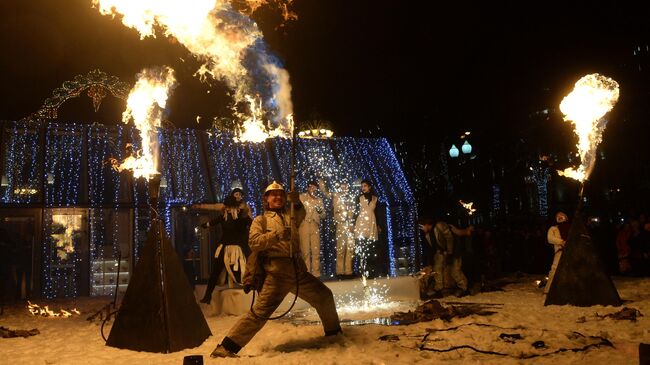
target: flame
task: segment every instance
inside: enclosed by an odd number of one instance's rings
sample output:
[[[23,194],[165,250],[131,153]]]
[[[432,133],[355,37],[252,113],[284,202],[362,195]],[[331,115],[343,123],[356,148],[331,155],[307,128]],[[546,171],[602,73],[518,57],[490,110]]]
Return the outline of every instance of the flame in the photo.
[[[296,13],[289,10],[289,6],[293,3],[293,0],[286,0],[286,2],[279,1],[279,3],[275,2],[271,5],[276,5],[280,8],[283,18],[285,22],[289,21],[293,21],[299,19]],[[250,15],[254,13],[257,9],[265,5],[269,5],[269,2],[266,0],[243,0],[246,4],[248,8],[243,10],[244,14]],[[282,26],[283,24],[279,25]]]
[[[122,117],[123,122],[127,124],[131,118],[139,131],[142,143],[141,149],[133,156],[127,157],[123,163],[115,168],[119,171],[126,170],[132,170],[135,178],[143,177],[149,180],[153,175],[160,174],[157,170],[158,141],[155,130],[161,126],[161,121],[170,90],[176,85],[173,71],[169,66],[159,69],[145,69],[138,75],[138,79],[127,100],[127,108]]]
[[[240,130],[236,131],[237,134],[234,139],[237,142],[247,142],[260,143],[270,137],[285,137],[290,135],[290,131],[293,126],[293,117],[291,114],[287,116],[287,126],[282,126],[275,129],[268,130],[262,121],[263,115],[263,110],[261,104],[261,100],[247,96],[246,99],[250,106],[250,117],[246,118],[244,114],[240,113],[239,112],[238,117],[245,119],[242,123]]]
[[[473,202],[465,203],[464,201],[460,200],[459,199],[459,203],[468,211],[468,215],[472,215],[478,210],[474,208],[473,207]]]
[[[577,81],[572,92],[563,99],[560,105],[560,109],[565,116],[563,120],[572,122],[575,132],[578,136],[578,142],[577,146],[581,160],[581,164],[577,169],[568,168],[563,171],[558,171],[559,174],[583,182],[587,180],[595,164],[597,147],[602,140],[602,134],[608,122],[601,118],[613,108],[619,97],[619,84],[614,80],[598,74],[589,74]]]
[[[69,254],[73,253],[75,251],[74,242],[74,234],[81,229],[82,219],[82,215],[56,214],[58,215],[52,215],[52,223],[58,225],[65,227],[64,233],[56,234],[51,234],[51,237],[55,240],[55,244],[57,251],[57,256],[62,260],[67,259]]]
[[[49,317],[57,317],[66,318],[70,317],[74,314],[79,315],[81,314],[79,310],[75,309],[67,310],[63,309],[59,309],[59,312],[55,312],[50,310],[48,306],[41,307],[36,304],[32,304],[29,300],[27,308],[32,315],[38,316]]]
[[[154,29],[159,29],[168,37],[172,37],[185,47],[195,57],[203,63],[194,75],[202,80],[215,79],[223,81],[232,90],[233,110],[239,105],[250,105],[252,110],[254,95],[261,95],[264,110],[260,113],[273,121],[274,127],[265,125],[254,110],[238,121],[246,123],[243,129],[246,134],[239,137],[240,141],[259,140],[262,131],[288,138],[287,129],[288,116],[292,114],[291,89],[288,72],[279,65],[280,61],[270,52],[256,23],[246,15],[268,2],[261,0],[244,0],[247,10],[234,10],[230,2],[225,0],[195,0],[191,1],[177,0],[93,0],[93,4],[104,15],[122,15],[122,23],[138,31],[141,38],[156,36]],[[284,9],[292,0],[277,0],[272,2]],[[272,133],[268,130],[281,129]]]

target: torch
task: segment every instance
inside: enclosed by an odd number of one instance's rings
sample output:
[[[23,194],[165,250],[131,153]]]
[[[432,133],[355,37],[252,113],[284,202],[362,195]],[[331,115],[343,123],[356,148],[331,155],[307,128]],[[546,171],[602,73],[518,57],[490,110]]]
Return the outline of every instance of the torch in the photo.
[[[175,86],[173,71],[169,68],[143,70],[127,100],[127,109],[123,115],[123,122],[127,123],[132,119],[139,132],[142,141],[139,152],[127,158],[121,165],[116,167],[118,171],[127,169],[132,171],[134,179],[144,178],[148,182],[148,186],[151,221],[146,240],[128,286],[106,344],[113,347],[140,351],[161,352],[171,352],[199,346],[211,333],[206,321],[194,297],[193,291],[187,279],[156,210],[158,205],[161,176],[157,169],[158,151],[157,129],[161,126],[161,122],[170,90]]]
[[[614,284],[605,269],[582,219],[583,197],[585,184],[594,167],[596,160],[596,151],[607,123],[603,116],[611,110],[618,100],[619,88],[617,81],[598,74],[589,74],[577,81],[573,91],[562,100],[560,107],[566,121],[571,121],[578,137],[578,148],[581,164],[577,169],[569,168],[557,172],[561,175],[580,181],[579,201],[571,227],[554,276],[551,280],[545,303],[559,305],[569,304],[581,306],[602,305],[620,305],[621,301]]]

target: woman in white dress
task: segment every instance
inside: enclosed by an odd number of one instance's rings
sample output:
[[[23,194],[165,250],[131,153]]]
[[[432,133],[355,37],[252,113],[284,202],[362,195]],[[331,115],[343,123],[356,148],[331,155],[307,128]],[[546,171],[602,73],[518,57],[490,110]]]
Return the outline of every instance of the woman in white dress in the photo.
[[[359,269],[363,277],[375,277],[383,271],[379,267],[385,263],[377,262],[381,260],[377,253],[378,247],[379,235],[381,228],[377,222],[376,211],[378,203],[378,198],[374,193],[370,180],[363,180],[361,184],[362,194],[357,198],[358,214],[354,226],[355,238],[357,242],[355,246],[355,253],[359,261]]]

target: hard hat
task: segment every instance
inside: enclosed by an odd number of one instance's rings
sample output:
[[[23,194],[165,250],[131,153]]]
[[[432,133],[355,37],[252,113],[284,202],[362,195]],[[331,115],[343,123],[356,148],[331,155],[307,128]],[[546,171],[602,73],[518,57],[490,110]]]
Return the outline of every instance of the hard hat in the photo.
[[[268,185],[264,192],[264,196],[265,195],[271,191],[276,190],[285,191],[282,185],[278,183],[275,181],[274,181],[269,185]]]

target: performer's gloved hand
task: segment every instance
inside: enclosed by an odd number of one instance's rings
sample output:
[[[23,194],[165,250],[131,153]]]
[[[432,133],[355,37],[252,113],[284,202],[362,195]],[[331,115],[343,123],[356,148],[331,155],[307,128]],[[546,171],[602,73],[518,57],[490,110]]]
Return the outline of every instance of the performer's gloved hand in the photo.
[[[291,238],[291,227],[287,226],[285,226],[282,230],[278,231],[276,231],[276,236],[277,236],[279,240],[284,241],[290,240]]]
[[[292,191],[287,194],[287,201],[294,204],[300,204],[300,200],[299,193],[296,191]]]

